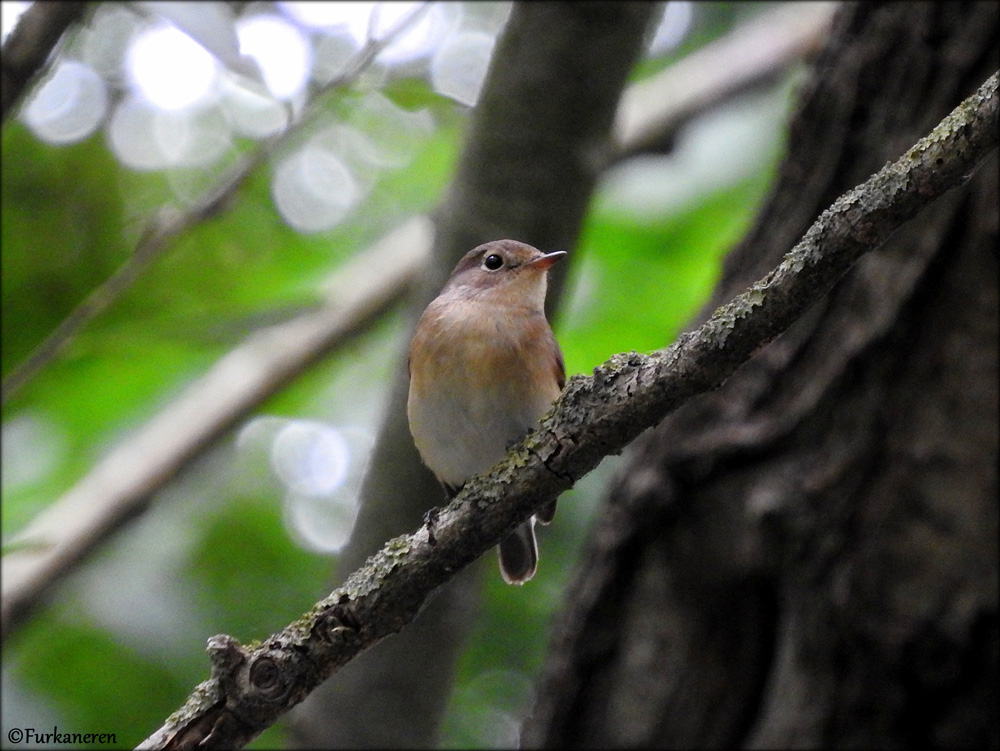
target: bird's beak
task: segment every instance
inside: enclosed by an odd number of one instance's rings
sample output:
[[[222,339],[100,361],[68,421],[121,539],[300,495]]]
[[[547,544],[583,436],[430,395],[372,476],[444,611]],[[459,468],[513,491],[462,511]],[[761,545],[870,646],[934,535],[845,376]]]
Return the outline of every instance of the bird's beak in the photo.
[[[530,262],[528,265],[535,269],[541,270],[545,270],[568,254],[564,251],[555,251],[544,255]]]

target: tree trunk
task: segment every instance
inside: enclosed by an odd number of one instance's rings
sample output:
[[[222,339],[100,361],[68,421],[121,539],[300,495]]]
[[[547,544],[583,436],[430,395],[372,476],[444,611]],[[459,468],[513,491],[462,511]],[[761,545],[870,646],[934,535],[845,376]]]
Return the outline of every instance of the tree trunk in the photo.
[[[998,179],[995,153],[968,186],[937,202],[861,263],[801,321],[735,374],[721,390],[692,401],[635,444],[631,463],[608,493],[557,627],[532,716],[525,723],[521,742],[528,747],[867,747],[1000,745],[998,725],[997,292]],[[998,3],[844,5],[801,97],[779,179],[754,228],[731,255],[707,313],[771,269],[827,205],[913,144],[998,68]]]

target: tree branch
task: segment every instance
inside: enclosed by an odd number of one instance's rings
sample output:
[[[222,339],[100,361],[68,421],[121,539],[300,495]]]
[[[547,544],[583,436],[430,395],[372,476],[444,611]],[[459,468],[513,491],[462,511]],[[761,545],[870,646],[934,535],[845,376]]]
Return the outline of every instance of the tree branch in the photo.
[[[89,4],[84,2],[45,2],[32,4],[22,15],[3,46],[0,62],[0,117],[5,122],[30,85],[40,74],[51,54],[66,31],[88,11]]]
[[[965,183],[1000,140],[997,85],[997,73],[897,161],[838,199],[817,220],[775,270],[725,306],[720,307],[704,325],[651,355],[617,354],[587,377],[575,376],[541,424],[494,469],[470,481],[454,501],[413,534],[392,539],[341,586],[300,619],[261,643],[243,647],[228,635],[209,639],[212,675],[162,727],[142,744],[141,748],[218,748],[244,745],[351,659],[411,621],[434,590],[483,554],[537,508],[570,487],[608,455],[620,452],[632,439],[694,395],[717,388],[744,362],[788,327],[837,282],[863,254],[881,246],[895,230],[944,193]]]
[[[678,131],[694,118],[741,94],[767,83],[786,70],[792,63],[802,60],[818,49],[836,9],[836,3],[815,2],[783,5],[762,14],[724,36],[698,49],[652,77],[629,87],[622,99],[615,125],[617,149],[608,156],[615,163],[646,153],[666,153],[671,151]],[[733,65],[733,60],[740,60],[740,65]]]

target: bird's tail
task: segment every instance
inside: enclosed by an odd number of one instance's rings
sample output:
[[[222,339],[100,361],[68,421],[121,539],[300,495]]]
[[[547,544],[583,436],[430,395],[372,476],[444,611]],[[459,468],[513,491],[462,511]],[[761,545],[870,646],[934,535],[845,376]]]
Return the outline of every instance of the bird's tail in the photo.
[[[516,528],[514,532],[502,541],[498,547],[500,570],[505,581],[509,584],[522,585],[531,579],[536,573],[538,560],[538,553],[534,530],[535,518],[531,517],[528,521]]]

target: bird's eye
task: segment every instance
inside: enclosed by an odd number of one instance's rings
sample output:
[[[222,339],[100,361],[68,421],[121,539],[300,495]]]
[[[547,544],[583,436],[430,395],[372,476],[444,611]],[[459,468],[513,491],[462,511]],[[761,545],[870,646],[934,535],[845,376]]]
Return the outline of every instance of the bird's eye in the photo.
[[[501,268],[505,264],[502,256],[495,254],[490,254],[483,260],[483,266],[488,270],[495,271]]]

